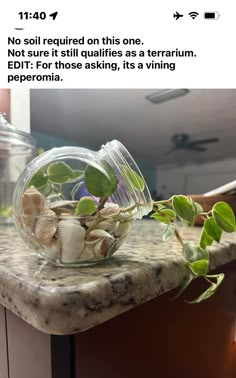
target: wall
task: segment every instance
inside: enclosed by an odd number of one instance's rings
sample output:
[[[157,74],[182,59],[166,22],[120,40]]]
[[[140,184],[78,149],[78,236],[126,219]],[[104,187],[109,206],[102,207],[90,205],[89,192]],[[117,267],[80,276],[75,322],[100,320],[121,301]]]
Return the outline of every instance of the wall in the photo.
[[[183,167],[167,168],[161,168],[157,170],[158,176],[156,183],[158,194],[161,194],[164,198],[168,198],[174,194],[201,194],[236,179],[236,159],[229,159],[216,162],[208,163],[201,165],[187,165]]]
[[[0,112],[5,113],[9,116],[8,117],[9,119],[10,111],[10,90],[8,89],[0,89]]]
[[[69,140],[52,135],[50,135],[40,132],[34,130],[33,129],[31,133],[36,139],[38,148],[41,148],[45,150],[49,150],[55,147],[68,146],[72,146],[76,145],[73,140]]]
[[[24,89],[20,88],[15,88],[17,89],[11,89],[10,92],[10,117],[12,125],[16,127],[17,129],[22,131],[25,132],[30,133],[30,90],[25,88]]]

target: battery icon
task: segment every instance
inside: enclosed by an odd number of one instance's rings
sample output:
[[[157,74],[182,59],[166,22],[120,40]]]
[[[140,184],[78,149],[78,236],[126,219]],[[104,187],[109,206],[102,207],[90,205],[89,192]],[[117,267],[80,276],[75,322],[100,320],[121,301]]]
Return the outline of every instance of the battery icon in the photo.
[[[207,19],[212,19],[217,20],[220,16],[221,15],[217,12],[205,12],[204,14],[204,18]]]

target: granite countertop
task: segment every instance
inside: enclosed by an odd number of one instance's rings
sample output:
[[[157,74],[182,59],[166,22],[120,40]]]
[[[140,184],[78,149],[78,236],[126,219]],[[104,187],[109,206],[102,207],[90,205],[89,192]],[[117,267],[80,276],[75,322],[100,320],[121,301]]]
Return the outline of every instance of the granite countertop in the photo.
[[[0,226],[0,303],[21,318],[41,331],[52,334],[70,334],[79,332],[97,325],[180,285],[186,276],[187,269],[182,262],[180,252],[180,246],[175,239],[165,243],[161,241],[161,226],[154,221],[144,220],[134,222],[134,226],[126,242],[112,258],[99,264],[88,267],[72,268],[59,268],[49,264],[45,266],[44,261],[32,253],[25,245],[13,226]],[[236,259],[236,234],[225,234],[221,244],[210,248],[210,264],[212,269]],[[193,240],[199,238],[201,228],[187,228],[181,230],[184,240]]]

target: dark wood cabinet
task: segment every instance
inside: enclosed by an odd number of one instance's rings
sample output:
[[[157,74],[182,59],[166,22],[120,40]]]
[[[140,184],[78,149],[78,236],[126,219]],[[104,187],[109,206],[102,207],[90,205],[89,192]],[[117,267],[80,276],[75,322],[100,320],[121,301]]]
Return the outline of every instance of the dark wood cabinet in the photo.
[[[75,335],[61,336],[48,335],[37,330],[1,306],[0,311],[0,378],[144,378],[170,378],[174,377],[189,378],[236,378],[236,368],[235,318],[236,314],[236,263],[231,263],[222,268],[226,273],[225,280],[214,297],[198,305],[189,305],[183,300],[193,298],[203,289],[204,283],[198,280],[177,300],[171,300],[175,292],[169,292],[91,329]]]
[[[191,305],[184,302],[185,298],[190,299],[197,295],[203,287],[204,283],[198,280],[177,300],[171,300],[175,292],[163,295],[103,324],[75,336],[76,342],[76,378],[141,378],[145,377],[152,378],[170,378],[174,377],[189,378],[236,378],[236,345],[234,340],[235,336],[236,296],[236,264],[230,264],[224,268],[227,273],[222,286],[214,297],[200,304]]]

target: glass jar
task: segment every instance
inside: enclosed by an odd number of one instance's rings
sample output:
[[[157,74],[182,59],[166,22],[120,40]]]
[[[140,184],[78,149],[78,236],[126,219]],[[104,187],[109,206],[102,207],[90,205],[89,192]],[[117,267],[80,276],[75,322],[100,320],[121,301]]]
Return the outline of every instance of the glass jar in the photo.
[[[97,262],[112,256],[124,241],[134,220],[148,214],[152,209],[152,200],[148,188],[140,171],[132,157],[125,147],[117,139],[103,145],[98,152],[78,147],[65,147],[55,148],[39,156],[30,163],[21,175],[17,183],[13,198],[14,214],[17,228],[28,246],[41,256],[59,266],[72,266]]]
[[[0,113],[0,224],[4,224],[13,223],[12,210],[12,198],[14,189],[19,176],[29,162],[37,155],[36,140],[30,135],[24,132],[19,131],[8,122],[4,113]]]

